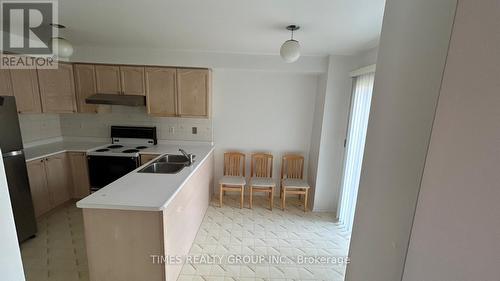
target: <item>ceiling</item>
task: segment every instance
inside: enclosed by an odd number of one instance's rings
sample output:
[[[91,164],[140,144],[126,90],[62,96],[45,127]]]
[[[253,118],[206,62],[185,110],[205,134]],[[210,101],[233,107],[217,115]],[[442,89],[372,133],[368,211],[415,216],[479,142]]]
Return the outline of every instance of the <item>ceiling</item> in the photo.
[[[278,54],[280,45],[291,35],[285,28],[288,24],[298,24],[302,28],[293,36],[302,43],[302,55],[350,54],[376,46],[381,28],[385,0],[119,0],[59,0],[59,22],[67,26],[62,35],[78,46],[125,48],[159,48],[164,49],[227,53],[262,54]]]

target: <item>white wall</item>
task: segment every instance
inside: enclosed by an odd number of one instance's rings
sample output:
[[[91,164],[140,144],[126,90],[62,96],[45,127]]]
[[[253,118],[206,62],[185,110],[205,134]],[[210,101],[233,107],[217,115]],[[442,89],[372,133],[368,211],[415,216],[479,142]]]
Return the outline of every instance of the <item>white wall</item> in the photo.
[[[0,159],[0,266],[1,278],[2,280],[21,281],[25,280],[19,246],[14,221],[9,194],[3,160]]]
[[[284,152],[296,152],[304,155],[308,159],[312,123],[313,119],[314,106],[318,83],[318,75],[293,73],[237,70],[215,70],[213,74],[214,96],[214,141],[216,145],[215,158],[215,178],[218,179],[222,175],[223,155],[224,151],[237,150],[247,153],[256,152],[272,152],[274,156],[274,178],[279,179],[281,157]],[[218,194],[218,188],[214,191]]]
[[[329,56],[329,63],[328,72],[324,78],[327,81],[322,90],[318,95],[318,100],[315,109],[315,122],[313,126],[313,132],[311,136],[310,167],[311,171],[318,171],[314,175],[310,175],[309,180],[313,187],[313,209],[316,211],[327,211],[336,213],[339,201],[339,195],[342,177],[344,158],[344,141],[346,134],[349,113],[349,109],[352,92],[352,79],[348,74],[353,70],[375,63],[378,50],[376,48],[351,56]]]
[[[317,182],[318,169],[318,165],[321,141],[321,136],[323,128],[324,102],[325,103],[326,90],[328,77],[327,73],[321,74],[318,78],[318,87],[314,107],[313,124],[312,124],[310,144],[308,164],[308,176],[307,178],[308,182],[311,186],[309,197],[309,205],[314,211],[315,205],[315,197]]]
[[[379,49],[372,102],[360,184],[350,248],[351,263],[347,266],[346,281],[398,281],[402,279],[403,267],[426,155],[449,42],[456,4],[456,0],[424,0],[420,1],[408,0],[387,0]]]
[[[436,280],[445,281],[500,280],[500,175],[499,171],[500,165],[500,71],[500,3],[496,0],[475,1],[471,0],[460,0],[458,7],[443,82],[420,192],[405,270],[404,281]]]
[[[59,115],[55,114],[19,114],[19,121],[23,142],[26,146],[26,144],[41,142],[56,138],[60,138],[62,135],[60,123]]]

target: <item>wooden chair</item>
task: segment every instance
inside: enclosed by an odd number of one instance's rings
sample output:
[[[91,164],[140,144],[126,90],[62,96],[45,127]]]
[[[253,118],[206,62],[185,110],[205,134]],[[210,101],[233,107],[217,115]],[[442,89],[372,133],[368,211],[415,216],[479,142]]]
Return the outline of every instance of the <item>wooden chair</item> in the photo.
[[[273,164],[273,157],[271,154],[259,153],[255,153],[251,155],[251,169],[249,185],[249,206],[251,210],[253,203],[253,192],[263,192],[268,193],[269,200],[270,204],[270,211],[273,207],[274,197],[274,189],[276,184],[272,178]]]
[[[281,202],[281,206],[282,210],[285,210],[286,204],[286,194],[292,194],[299,195],[304,195],[304,212],[307,212],[308,192],[310,187],[307,181],[303,180],[304,161],[304,157],[300,155],[289,154],[282,157],[281,174],[281,188],[280,192]]]
[[[224,154],[224,166],[223,177],[219,180],[220,190],[220,207],[222,207],[223,201],[223,196],[226,191],[240,191],[240,208],[243,208],[244,188],[246,184],[245,175],[245,154],[238,152],[228,152]]]

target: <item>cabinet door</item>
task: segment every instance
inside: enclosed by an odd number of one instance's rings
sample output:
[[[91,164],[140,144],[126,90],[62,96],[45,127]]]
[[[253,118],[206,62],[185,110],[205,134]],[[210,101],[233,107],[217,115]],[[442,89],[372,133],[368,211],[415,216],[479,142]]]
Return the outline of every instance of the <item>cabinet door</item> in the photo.
[[[90,194],[90,186],[88,174],[87,160],[86,153],[82,152],[69,152],[68,154],[70,163],[73,187],[72,190],[72,198],[80,199],[85,197]]]
[[[158,154],[141,154],[140,157],[140,164],[143,165],[148,162],[159,156]]]
[[[38,77],[36,69],[13,69],[10,70],[12,85],[12,90],[16,100],[17,109],[19,113],[41,113],[42,111],[38,83]]]
[[[188,117],[208,117],[209,115],[210,90],[211,86],[210,79],[210,72],[206,69],[177,69],[177,79],[178,101],[178,115]]]
[[[95,65],[96,85],[97,93],[104,94],[120,94],[122,90],[121,88],[120,75],[120,67],[112,65]]]
[[[40,159],[27,162],[27,170],[28,174],[31,193],[35,214],[37,218],[51,209],[51,202],[47,185],[47,180],[46,176],[44,160]]]
[[[75,92],[74,83],[73,68],[71,64],[59,63],[58,68],[56,69],[39,69],[38,73],[41,99],[42,103],[42,109],[44,113],[69,113],[76,112]]]
[[[176,116],[176,68],[147,67],[145,71],[146,89],[146,97],[148,113],[155,116]]]
[[[10,70],[6,69],[0,69],[0,96],[11,96],[13,95],[12,88],[11,79]]]
[[[87,104],[85,101],[86,98],[92,95],[96,94],[96,90],[95,73],[94,65],[86,64],[76,64],[74,66],[75,85],[75,89],[77,102],[77,111],[81,113],[97,113],[98,105],[91,104]]]
[[[144,73],[144,67],[126,66],[120,66],[120,70],[121,84],[122,94],[133,95],[140,95],[145,96]]]
[[[70,182],[68,164],[66,153],[61,153],[56,155],[49,157],[45,159],[45,167],[49,192],[51,199],[53,207],[57,206],[64,203],[70,199],[69,190],[68,186]]]

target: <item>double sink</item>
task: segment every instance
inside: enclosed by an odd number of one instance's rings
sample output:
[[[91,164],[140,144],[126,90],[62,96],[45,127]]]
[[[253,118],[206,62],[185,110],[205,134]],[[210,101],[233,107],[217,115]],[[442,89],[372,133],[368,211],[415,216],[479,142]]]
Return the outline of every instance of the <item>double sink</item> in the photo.
[[[189,158],[184,155],[165,154],[150,164],[138,171],[140,173],[152,173],[171,174],[175,174],[179,172],[188,166],[192,164]]]

